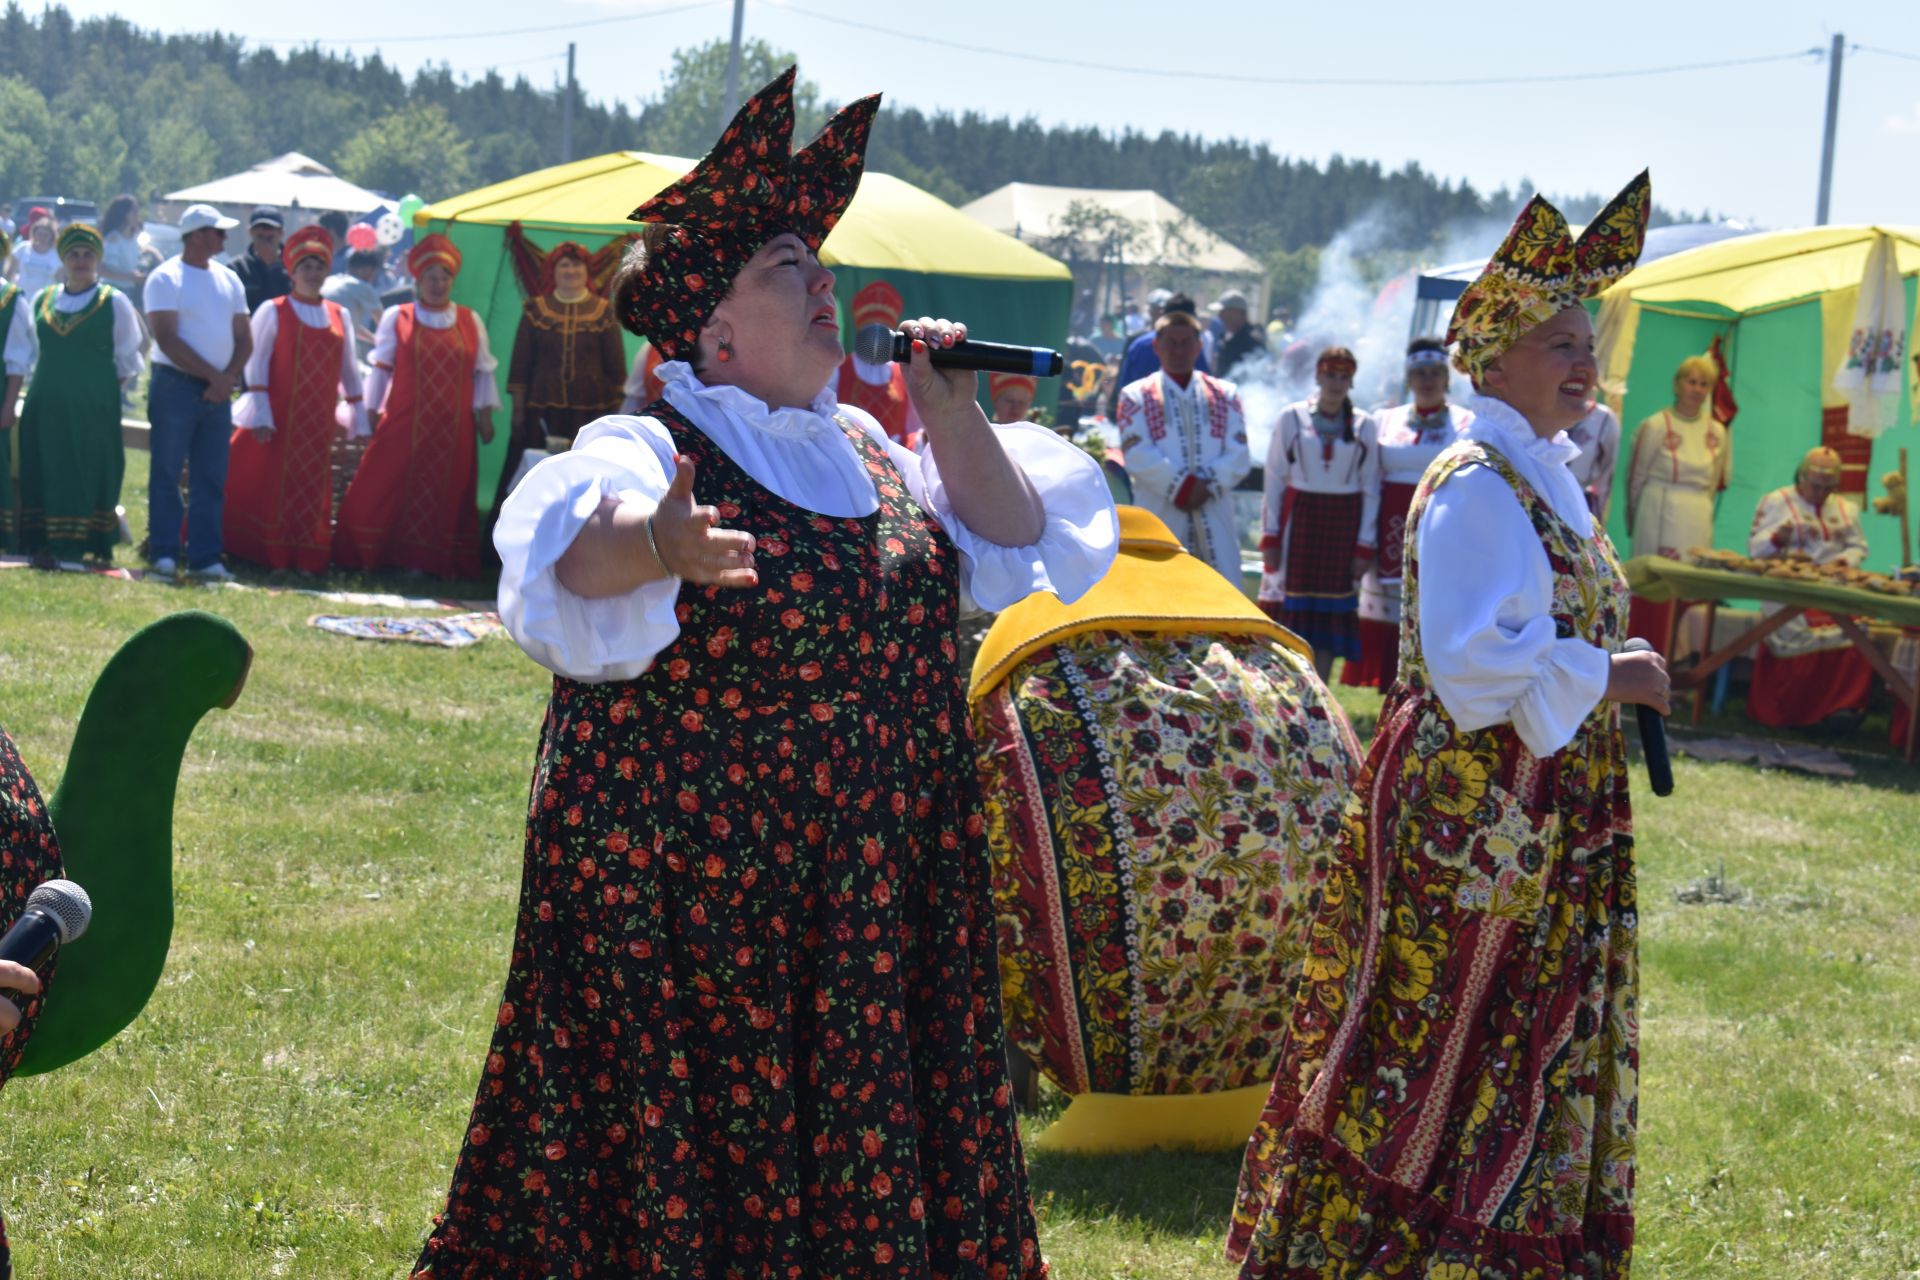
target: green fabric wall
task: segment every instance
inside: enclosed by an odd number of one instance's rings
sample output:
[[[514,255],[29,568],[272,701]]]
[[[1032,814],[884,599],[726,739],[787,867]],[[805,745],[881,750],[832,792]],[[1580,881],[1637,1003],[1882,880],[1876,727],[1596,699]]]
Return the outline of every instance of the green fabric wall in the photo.
[[[971,332],[987,340],[1062,349],[1066,340],[1072,297],[1071,281],[988,279],[841,266],[834,268],[844,341],[851,343],[852,297],[872,280],[885,279],[901,292],[908,317],[927,315],[966,321]],[[523,298],[513,271],[502,225],[432,222],[428,229],[447,234],[462,254],[463,264],[453,290],[453,300],[474,310],[485,326],[490,349],[498,363],[496,377],[503,405],[495,411],[495,440],[479,448],[478,495],[483,512],[490,506],[502,465],[511,406],[504,389]],[[569,238],[596,250],[611,237],[584,232],[528,229],[527,238],[544,249]],[[1050,406],[1058,386],[1051,379],[1036,397],[1036,405]],[[645,342],[633,335],[624,334],[628,363]],[[979,381],[983,402],[987,384],[983,375]]]
[[[1732,426],[1733,467],[1731,484],[1716,505],[1714,546],[1744,552],[1755,506],[1764,494],[1790,482],[1803,453],[1820,443],[1824,390],[1821,367],[1824,348],[1820,300],[1814,299],[1748,317],[1679,316],[1642,310],[1622,413],[1623,437],[1608,531],[1624,554],[1631,548],[1624,524],[1632,440],[1637,424],[1671,403],[1672,372],[1685,356],[1706,352],[1716,334],[1724,334],[1739,412]],[[1920,471],[1920,434],[1907,393],[1903,391],[1897,423],[1875,440],[1861,522],[1869,543],[1868,567],[1885,571],[1898,566],[1900,558],[1899,522],[1871,512],[1870,501],[1882,494],[1879,477],[1897,466],[1900,447],[1909,449],[1911,470]],[[1908,278],[1908,309],[1912,313],[1916,280]]]

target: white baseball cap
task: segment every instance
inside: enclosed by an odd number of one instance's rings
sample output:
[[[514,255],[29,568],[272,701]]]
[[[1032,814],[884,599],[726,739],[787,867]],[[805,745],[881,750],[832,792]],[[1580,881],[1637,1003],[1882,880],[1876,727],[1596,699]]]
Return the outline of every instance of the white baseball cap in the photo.
[[[184,235],[201,229],[213,228],[225,231],[237,227],[238,220],[222,216],[215,207],[209,204],[199,203],[190,206],[182,213],[177,229]]]

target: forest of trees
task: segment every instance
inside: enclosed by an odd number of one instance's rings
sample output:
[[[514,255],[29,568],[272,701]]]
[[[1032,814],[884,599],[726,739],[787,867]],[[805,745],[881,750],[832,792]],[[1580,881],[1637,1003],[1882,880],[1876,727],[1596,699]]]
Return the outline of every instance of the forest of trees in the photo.
[[[160,36],[119,17],[78,21],[57,5],[32,16],[11,0],[0,14],[0,197],[37,192],[100,200],[122,190],[149,196],[207,180],[291,150],[310,154],[352,181],[395,195],[412,190],[431,200],[559,162],[564,88],[500,77],[458,78],[443,66],[406,78],[376,55],[364,58],[309,47],[282,53],[221,34]],[[876,123],[868,163],[959,204],[1013,180],[1086,187],[1159,189],[1204,224],[1268,263],[1283,298],[1293,277],[1309,278],[1316,249],[1365,213],[1384,216],[1379,248],[1397,256],[1429,249],[1449,222],[1511,214],[1521,196],[1506,188],[1487,194],[1409,166],[1396,170],[1336,155],[1322,166],[1277,155],[1264,145],[1178,134],[1047,126],[1037,121],[886,107]],[[575,157],[631,148],[680,155],[701,155],[718,131],[727,45],[717,41],[677,52],[656,93],[632,104],[575,100],[572,126]],[[742,87],[761,84],[794,59],[790,54],[751,40],[743,51]],[[798,96],[801,135],[809,137],[831,106],[804,80]],[[1592,212],[1596,199],[1573,197],[1568,216]]]

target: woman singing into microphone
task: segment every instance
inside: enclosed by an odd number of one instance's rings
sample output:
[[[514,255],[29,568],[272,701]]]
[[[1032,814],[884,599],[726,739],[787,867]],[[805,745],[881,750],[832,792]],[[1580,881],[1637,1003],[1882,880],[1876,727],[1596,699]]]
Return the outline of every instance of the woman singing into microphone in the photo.
[[[600,418],[514,490],[498,523],[502,616],[525,652],[556,674],[531,791],[521,907],[504,998],[447,1206],[417,1265],[423,1277],[900,1277],[1044,1275],[1005,1068],[988,866],[955,630],[963,598],[997,610],[1037,590],[1074,600],[1103,575],[1117,550],[1117,520],[1098,464],[1041,426],[991,426],[975,402],[976,374],[932,369],[926,350],[965,335],[947,321],[913,321],[908,385],[928,442],[911,454],[830,392],[842,354],[832,285],[816,254],[855,191],[877,96],[849,105],[808,148],[791,155],[792,69],[747,102],[701,165],[633,214],[647,229],[613,285],[620,320],[661,349],[664,396],[637,416]]]
[[[1563,433],[1584,416],[1597,375],[1590,318],[1579,304],[1630,268],[1640,252],[1650,196],[1644,173],[1597,216],[1576,244],[1559,212],[1536,196],[1480,278],[1462,295],[1449,332],[1456,367],[1473,379],[1472,424],[1423,474],[1406,519],[1401,659],[1327,879],[1269,1101],[1250,1143],[1229,1243],[1247,1278],[1505,1275],[1621,1280],[1631,1260],[1637,1076],[1637,903],[1620,702],[1667,708],[1665,663],[1653,653],[1623,653],[1628,592],[1612,549],[1567,465],[1579,450]]]

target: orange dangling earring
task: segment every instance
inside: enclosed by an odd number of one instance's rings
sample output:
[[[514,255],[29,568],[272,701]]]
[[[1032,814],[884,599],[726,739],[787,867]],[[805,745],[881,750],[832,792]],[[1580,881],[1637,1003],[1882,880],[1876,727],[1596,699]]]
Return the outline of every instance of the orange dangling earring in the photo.
[[[716,359],[722,363],[731,361],[733,353],[730,345],[723,341],[718,346],[716,353]]]

